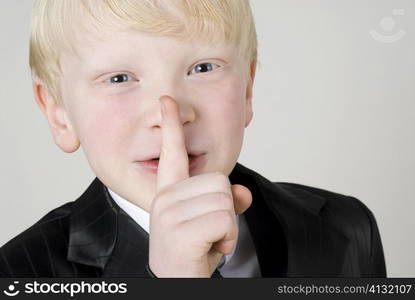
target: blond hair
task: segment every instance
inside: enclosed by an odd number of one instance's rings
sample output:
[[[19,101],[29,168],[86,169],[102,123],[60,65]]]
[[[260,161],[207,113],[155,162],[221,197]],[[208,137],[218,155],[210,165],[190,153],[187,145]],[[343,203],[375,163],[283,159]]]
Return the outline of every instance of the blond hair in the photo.
[[[72,39],[76,34],[76,30],[81,24],[102,31],[103,29],[112,30],[130,29],[139,31],[182,40],[202,39],[208,42],[224,42],[238,50],[240,56],[246,64],[246,75],[249,76],[250,66],[253,61],[257,61],[257,40],[256,31],[249,0],[98,0],[34,0],[32,15],[30,42],[30,55],[29,62],[33,77],[37,77],[44,82],[53,101],[58,105],[62,104],[60,89],[60,76],[62,72],[59,61],[63,51],[70,51],[76,55],[76,51],[71,43]]]

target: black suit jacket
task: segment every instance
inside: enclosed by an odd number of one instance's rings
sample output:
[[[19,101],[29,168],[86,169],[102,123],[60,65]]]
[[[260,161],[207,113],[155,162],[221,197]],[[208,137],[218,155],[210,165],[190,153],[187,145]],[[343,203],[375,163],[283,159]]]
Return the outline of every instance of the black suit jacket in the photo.
[[[253,194],[253,203],[244,213],[256,250],[262,277],[386,277],[386,271],[383,250],[375,218],[369,209],[361,202],[355,198],[320,189],[292,183],[274,183],[253,171],[237,163],[229,177],[232,184],[238,183],[247,186]],[[0,275],[4,277],[151,277],[146,268],[148,261],[148,234],[116,204],[101,181],[97,177],[84,193],[75,201],[54,209],[35,224],[0,248]]]

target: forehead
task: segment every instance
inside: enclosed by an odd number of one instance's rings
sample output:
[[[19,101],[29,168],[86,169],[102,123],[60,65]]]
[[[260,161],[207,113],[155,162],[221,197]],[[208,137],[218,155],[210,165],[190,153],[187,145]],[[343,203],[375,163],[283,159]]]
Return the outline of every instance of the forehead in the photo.
[[[136,59],[141,61],[153,58],[176,60],[181,57],[184,58],[210,56],[220,56],[230,58],[234,56],[236,52],[234,48],[222,41],[217,40],[212,42],[197,38],[190,40],[182,40],[143,32],[124,29],[125,30],[116,30],[100,31],[90,28],[87,30],[78,30],[71,40],[71,45],[74,51],[67,51],[62,54],[61,60],[65,65],[65,61],[69,63],[80,62],[86,68],[95,66],[107,62],[111,62],[115,60]]]

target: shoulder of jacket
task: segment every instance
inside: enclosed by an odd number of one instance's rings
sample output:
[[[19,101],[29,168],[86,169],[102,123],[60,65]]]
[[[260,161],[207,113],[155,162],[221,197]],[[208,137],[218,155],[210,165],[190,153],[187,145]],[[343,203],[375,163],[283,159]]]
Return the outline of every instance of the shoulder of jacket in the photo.
[[[5,250],[9,250],[18,245],[32,241],[38,239],[42,235],[52,236],[58,232],[65,230],[68,224],[70,215],[71,209],[73,202],[68,202],[54,209],[49,212],[38,221],[3,245],[0,249]]]
[[[301,198],[300,204],[309,201],[319,202],[323,197],[324,203],[318,213],[320,228],[328,237],[332,234],[339,233],[348,239],[350,250],[360,263],[362,272],[362,276],[375,277],[386,277],[386,268],[381,240],[375,216],[369,208],[360,200],[352,196],[341,194],[323,189],[294,183],[282,182],[284,183],[274,183],[292,196]]]
[[[49,241],[51,242],[59,240],[66,239],[68,235],[69,218],[71,210],[72,202],[69,202],[61,206],[52,210],[43,217],[37,222],[10,240],[1,247],[0,248],[0,277],[6,277],[12,275],[19,275],[19,270],[13,270],[18,273],[9,274],[11,271],[10,263],[19,265],[21,264],[16,262],[26,262],[28,259],[29,253],[40,253],[45,251],[44,246],[44,241]]]
[[[284,182],[272,182],[285,190],[295,197],[297,196],[302,198],[302,201],[315,201],[316,198],[322,198],[325,200],[325,204],[322,208],[321,215],[327,217],[331,216],[337,218],[337,220],[345,219],[345,220],[359,220],[359,222],[364,222],[360,225],[372,225],[369,223],[373,223],[374,217],[370,209],[360,200],[352,196],[339,193],[316,187],[314,187],[296,183]]]
[[[313,197],[323,198],[329,203],[335,202],[341,204],[348,206],[352,209],[354,208],[359,210],[363,209],[367,210],[368,208],[358,199],[352,196],[343,194],[328,190],[316,187],[296,183],[286,182],[272,182],[281,188],[289,192],[295,196],[296,195],[304,197],[306,193],[310,196],[307,200],[312,201]]]

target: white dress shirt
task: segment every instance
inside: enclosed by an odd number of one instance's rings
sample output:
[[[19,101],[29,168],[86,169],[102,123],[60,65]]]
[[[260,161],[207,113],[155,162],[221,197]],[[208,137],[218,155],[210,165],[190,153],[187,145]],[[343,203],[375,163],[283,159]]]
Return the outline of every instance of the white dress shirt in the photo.
[[[243,214],[236,217],[239,230],[237,245],[232,252],[228,255],[223,256],[218,266],[218,269],[223,277],[261,277],[260,270],[255,248],[244,216]],[[150,216],[148,212],[120,196],[108,188],[107,188],[111,196],[118,205],[140,226],[149,234],[149,230]]]

